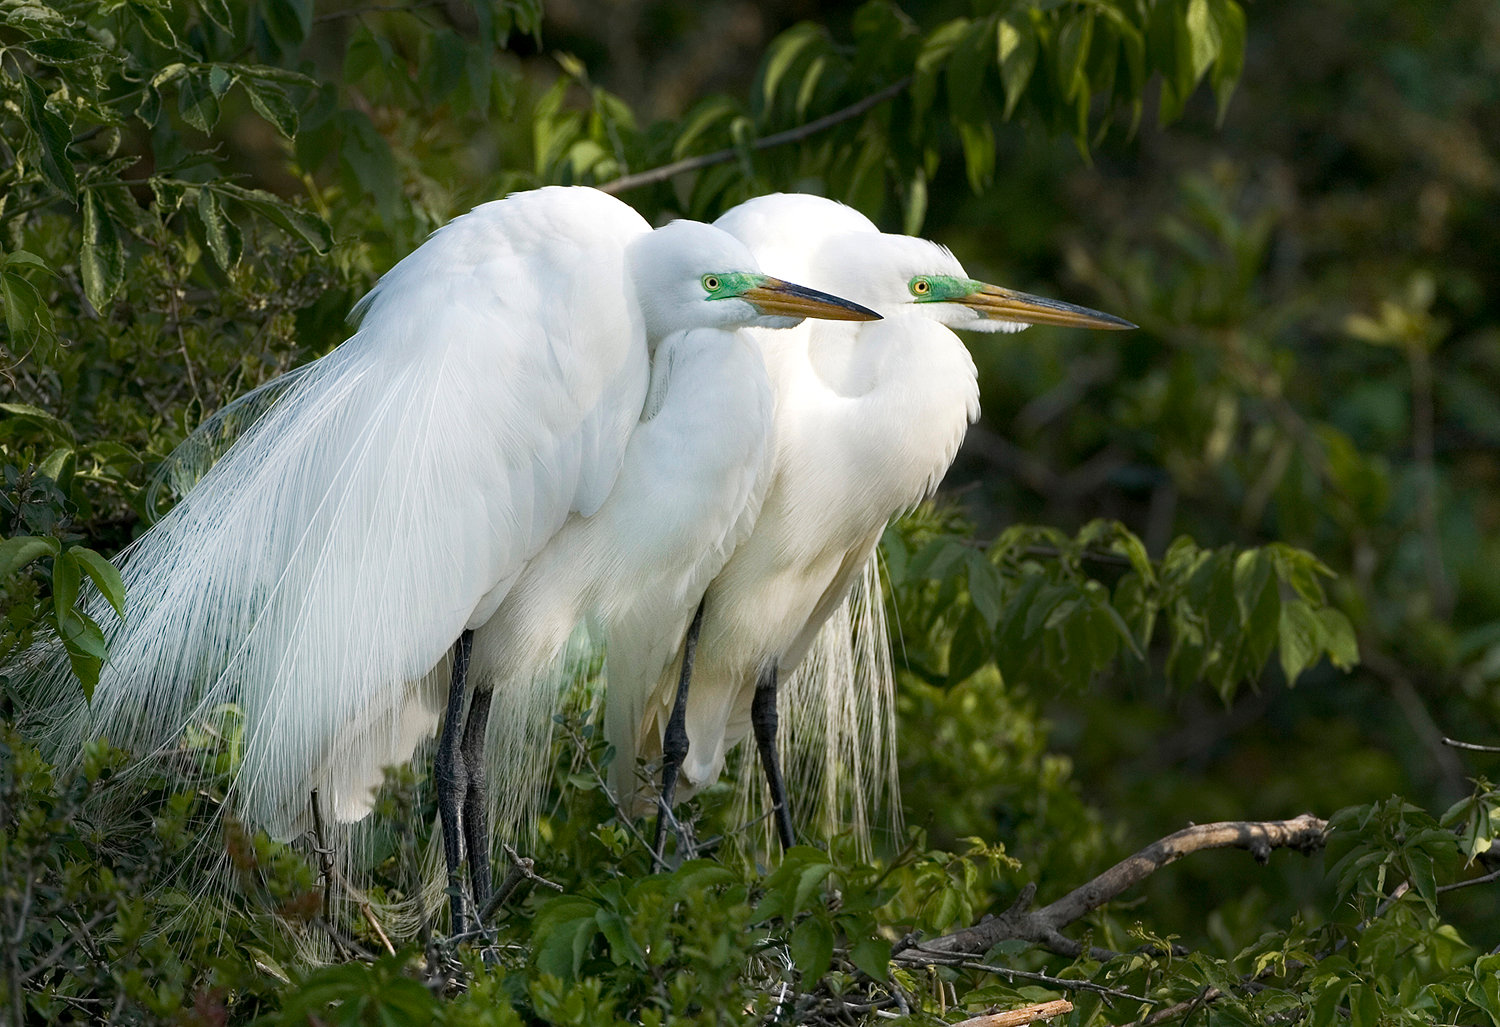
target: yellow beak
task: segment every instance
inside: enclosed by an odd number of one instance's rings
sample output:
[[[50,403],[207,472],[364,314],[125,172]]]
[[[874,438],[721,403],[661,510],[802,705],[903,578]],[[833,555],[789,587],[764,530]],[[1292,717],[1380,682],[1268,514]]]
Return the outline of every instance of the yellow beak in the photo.
[[[1137,325],[1116,316],[1080,306],[985,284],[980,290],[952,301],[972,308],[987,318],[1031,325],[1050,325],[1112,330],[1135,329]]]
[[[832,295],[773,278],[767,277],[762,283],[740,293],[738,297],[751,303],[761,314],[830,320],[861,321],[881,320],[881,315],[865,307]]]

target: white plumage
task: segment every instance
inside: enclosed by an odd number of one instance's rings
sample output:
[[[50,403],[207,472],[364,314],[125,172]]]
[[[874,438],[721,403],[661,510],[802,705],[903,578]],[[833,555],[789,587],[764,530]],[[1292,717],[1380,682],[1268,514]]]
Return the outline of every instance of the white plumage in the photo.
[[[358,331],[332,353],[260,394],[270,404],[171,512],[119,557],[128,600],[126,621],[109,632],[110,654],[90,706],[80,703],[56,645],[33,656],[58,745],[65,755],[96,733],[143,754],[173,744],[185,728],[227,701],[244,709],[244,750],[232,801],[246,820],[284,838],[307,829],[313,788],[332,820],[355,820],[366,814],[383,765],[402,762],[437,727],[454,639],[479,628],[476,668],[483,683],[514,682],[519,703],[581,617],[624,618],[657,601],[667,621],[687,615],[755,507],[769,419],[769,390],[758,354],[730,330],[746,325],[787,326],[807,315],[873,317],[760,275],[746,248],[715,228],[683,222],[655,232],[628,206],[589,188],[546,188],[484,205],[448,224],[392,269],[357,307]],[[720,448],[699,434],[705,413],[722,414],[738,436]],[[631,580],[648,565],[634,545],[648,536],[658,551],[650,581]],[[647,406],[650,354],[666,339]],[[660,643],[670,659],[681,634]]]
[[[847,597],[862,577],[864,608],[881,602],[873,554],[888,520],[932,494],[979,411],[974,363],[951,327],[1014,332],[1033,322],[1128,327],[1107,315],[973,282],[950,252],[924,240],[881,234],[869,220],[846,206],[814,196],[774,195],[748,200],[715,222],[748,245],[764,268],[846,296],[878,310],[887,320],[867,325],[808,323],[785,333],[756,332],[777,397],[773,476],[753,530],[708,589],[697,661],[687,703],[688,754],[682,772],[689,786],[704,787],[720,775],[727,750],[749,733],[756,685],[768,670],[783,678],[796,671],[821,631],[819,666],[862,663],[871,670],[859,681],[849,672],[831,685],[803,675],[788,697],[794,729],[824,734],[826,784],[856,752],[864,761],[864,785],[894,779],[893,711],[883,621],[866,616],[851,624]],[[615,725],[614,743],[622,752],[659,749],[677,682],[667,673],[653,681],[610,681],[610,702],[622,691],[646,693],[642,719]],[[866,694],[839,694],[838,688],[865,688]]]

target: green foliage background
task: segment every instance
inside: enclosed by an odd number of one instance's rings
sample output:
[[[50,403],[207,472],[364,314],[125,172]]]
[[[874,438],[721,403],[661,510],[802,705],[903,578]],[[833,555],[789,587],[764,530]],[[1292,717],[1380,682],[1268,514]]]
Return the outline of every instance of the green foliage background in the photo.
[[[599,744],[573,713],[534,857],[561,891],[524,887],[491,946],[423,944],[386,954],[371,917],[322,926],[317,861],[213,820],[227,750],[206,736],[190,743],[207,783],[147,782],[125,825],[99,822],[88,798],[113,787],[122,756],[100,747],[79,774],[58,776],[38,755],[12,682],[0,699],[0,1005],[13,1022],[342,1023],[874,1022],[877,1007],[929,1023],[1068,994],[1073,1024],[1218,1017],[1234,1022],[1499,1023],[1487,755],[1445,747],[1443,737],[1495,742],[1500,643],[1496,548],[1500,277],[1500,17],[1489,3],[982,0],[971,4],[558,3],[229,0],[0,0],[0,525],[0,660],[12,659],[40,629],[63,634],[83,688],[96,676],[103,633],[75,607],[80,590],[117,588],[103,559],[144,528],[150,469],[222,403],[341,342],[352,302],[433,228],[478,202],[547,182],[605,183],[705,153],[723,158],[623,192],[648,218],[712,217],[742,198],[778,188],[822,192],[951,246],[976,277],[1099,306],[1141,323],[1140,332],[1107,336],[1044,330],[970,341],[986,406],[938,502],[890,530],[884,547],[901,690],[903,803],[911,834],[884,836],[872,861],[838,843],[753,863],[729,850],[660,874],[596,785]],[[1013,943],[969,970],[890,963],[907,932],[942,933],[1006,908],[1029,882],[1045,902],[1186,822],[1288,817],[1309,809],[1335,822],[1326,856],[1203,854],[1173,865],[1071,933],[1124,956],[1071,959]],[[382,813],[406,832],[379,874],[389,895],[411,891],[409,859],[425,829],[411,773],[394,780]],[[172,873],[201,844],[227,850],[235,880],[207,894]],[[701,836],[736,833],[727,786],[695,801]],[[312,968],[298,939],[320,938],[328,967]],[[818,132],[805,126],[882,96]]]

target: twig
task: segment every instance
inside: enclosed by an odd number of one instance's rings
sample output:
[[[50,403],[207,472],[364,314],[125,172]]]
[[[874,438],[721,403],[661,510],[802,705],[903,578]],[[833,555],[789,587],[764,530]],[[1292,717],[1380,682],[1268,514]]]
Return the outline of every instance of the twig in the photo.
[[[79,943],[80,936],[77,929],[70,928],[68,934],[54,948],[25,970],[19,977],[19,981],[23,984],[28,982],[58,963],[66,953],[75,943]],[[85,936],[102,922],[104,918],[114,912],[115,904],[112,899],[85,923],[80,922],[79,927]]]
[[[1496,870],[1488,874],[1468,880],[1440,885],[1435,889],[1438,894],[1490,883],[1500,879],[1500,870]]]
[[[882,103],[899,95],[911,84],[912,76],[904,77],[848,106],[823,117],[794,128],[775,133],[752,141],[748,146],[753,150],[763,150],[804,139],[833,126],[857,117]],[[687,158],[638,173],[623,176],[597,187],[606,193],[615,194],[664,181],[678,174],[701,169],[735,159],[741,151],[736,148],[728,148],[697,156]]]
[[[1263,864],[1273,848],[1293,848],[1307,854],[1321,849],[1327,837],[1328,823],[1307,813],[1292,820],[1265,822],[1226,822],[1188,827],[1148,846],[1038,911],[1029,909],[1035,885],[1028,885],[1010,909],[970,927],[914,946],[909,951],[919,953],[985,952],[1003,940],[1019,939],[1036,944],[1073,959],[1084,952],[1084,946],[1062,934],[1061,929],[1109,901],[1163,867],[1187,855],[1207,849],[1238,847],[1247,849]]]
[[[623,808],[609,787],[607,781],[589,752],[587,743],[570,720],[565,720],[563,725],[569,736],[583,756],[597,785],[613,807],[619,820],[628,833],[644,848],[651,853],[654,869],[666,870],[670,868],[662,857],[656,853],[654,848],[645,838],[636,827],[634,821]]]
[[[1062,1015],[1072,1011],[1073,1007],[1072,1003],[1066,1000],[1056,1000],[998,1013],[980,1015],[957,1023],[952,1027],[1017,1027]]]
[[[1115,998],[1147,1005],[1156,1005],[1157,1001],[1144,996],[1131,993],[1087,980],[1062,978],[1031,971],[1026,971],[984,963],[978,954],[956,954],[954,959],[923,959],[919,957],[908,957],[902,961],[926,964],[941,965],[1004,977],[1012,981],[1016,979],[1030,981],[1060,990],[1092,992],[1107,998]]]
[[[331,922],[330,911],[330,895],[333,876],[332,851],[326,844],[318,790],[315,788],[310,791],[310,803],[312,812],[314,833],[314,850],[318,859],[323,888],[322,901],[322,915],[325,922]]]
[[[485,906],[479,913],[479,922],[482,926],[511,896],[523,881],[528,881],[562,892],[566,889],[561,885],[534,873],[535,859],[520,856],[510,844],[503,842],[502,847],[511,862],[510,869]]]
[[[1441,739],[1442,744],[1449,747],[1471,751],[1487,753],[1500,753],[1500,746],[1485,745],[1458,740],[1444,735]]]
[[[1216,987],[1209,987],[1193,998],[1156,1011],[1136,1023],[1133,1027],[1152,1027],[1187,1014],[1199,1007],[1222,998],[1226,992]]]

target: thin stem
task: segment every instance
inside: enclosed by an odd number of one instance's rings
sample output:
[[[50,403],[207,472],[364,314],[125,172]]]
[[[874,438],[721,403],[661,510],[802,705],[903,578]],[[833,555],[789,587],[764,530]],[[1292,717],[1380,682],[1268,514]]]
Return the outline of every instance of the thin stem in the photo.
[[[859,116],[876,106],[899,95],[911,84],[912,76],[906,76],[842,109],[803,125],[757,139],[750,143],[750,149],[759,151],[802,140],[826,129]],[[664,181],[679,174],[727,162],[734,159],[740,152],[737,148],[728,148],[707,154],[687,158],[631,175],[626,175],[598,187],[604,192],[614,194]]]

